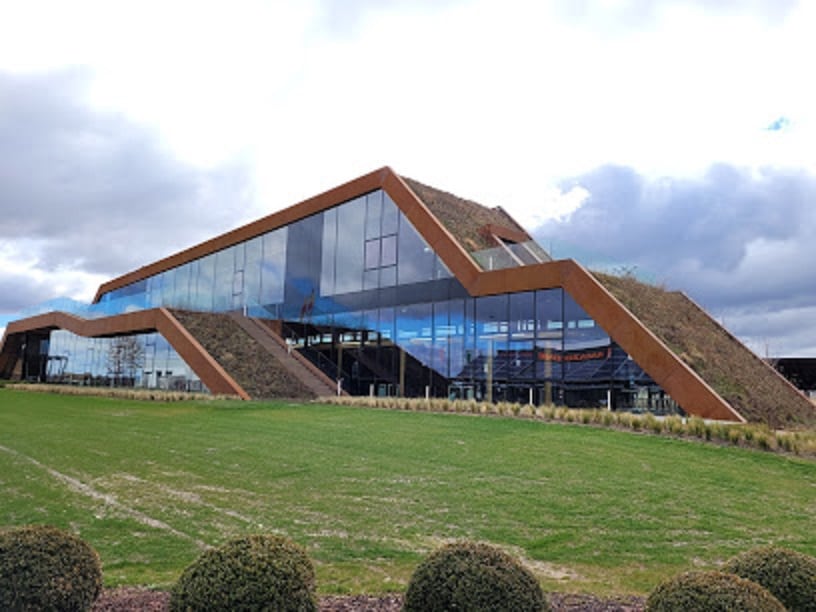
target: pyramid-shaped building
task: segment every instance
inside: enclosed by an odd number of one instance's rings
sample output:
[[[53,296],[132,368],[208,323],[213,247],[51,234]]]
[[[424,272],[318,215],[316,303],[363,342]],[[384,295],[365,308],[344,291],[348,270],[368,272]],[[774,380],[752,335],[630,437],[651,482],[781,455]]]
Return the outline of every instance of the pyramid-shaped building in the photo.
[[[668,292],[630,279],[592,274],[573,260],[554,261],[502,208],[488,208],[400,176],[387,167],[103,284],[91,305],[71,312],[48,312],[9,323],[0,350],[0,378],[203,391],[242,397],[313,397],[332,393],[460,398],[683,414],[733,421],[764,421],[776,426],[816,422],[814,406],[772,368],[760,360],[682,293]]]

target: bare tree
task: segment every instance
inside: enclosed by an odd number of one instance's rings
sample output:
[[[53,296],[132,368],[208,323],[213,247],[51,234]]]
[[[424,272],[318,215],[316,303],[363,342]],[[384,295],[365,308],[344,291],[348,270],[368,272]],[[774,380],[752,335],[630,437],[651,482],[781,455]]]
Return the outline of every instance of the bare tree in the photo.
[[[113,339],[108,349],[107,358],[108,371],[113,378],[114,384],[122,384],[124,377],[134,381],[137,370],[143,367],[144,361],[144,350],[142,344],[136,336],[122,336]]]

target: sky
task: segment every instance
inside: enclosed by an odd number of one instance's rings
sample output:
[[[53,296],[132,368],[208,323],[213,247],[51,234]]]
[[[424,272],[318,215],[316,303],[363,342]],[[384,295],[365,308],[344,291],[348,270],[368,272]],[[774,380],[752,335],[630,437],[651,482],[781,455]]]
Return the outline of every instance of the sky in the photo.
[[[683,290],[761,356],[816,356],[816,94],[811,65],[816,53],[816,3],[805,0],[327,0],[261,1],[0,0],[0,321],[0,327],[23,308],[61,296],[89,302],[100,283],[388,164],[404,175],[489,206],[503,206],[554,254],[641,275],[670,289]]]

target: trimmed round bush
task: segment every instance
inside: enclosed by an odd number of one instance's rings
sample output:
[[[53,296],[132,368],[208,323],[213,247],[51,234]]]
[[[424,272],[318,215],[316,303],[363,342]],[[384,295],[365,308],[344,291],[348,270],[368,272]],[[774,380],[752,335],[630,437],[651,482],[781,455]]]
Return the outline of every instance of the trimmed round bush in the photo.
[[[790,612],[816,612],[816,558],[802,553],[775,546],[768,546],[753,549],[738,555],[726,563],[723,570],[760,584],[774,595]]]
[[[742,612],[784,612],[785,608],[772,594],[760,585],[732,574],[715,571],[686,572],[662,582],[649,596],[645,608],[647,612],[729,612],[738,610]]]
[[[232,540],[217,548],[206,551],[184,571],[171,592],[170,609],[176,611],[230,610],[235,611],[264,610],[303,612],[317,610],[314,568],[304,549],[285,537],[273,535],[251,535]]]
[[[517,612],[550,610],[549,605],[535,576],[511,556],[490,545],[470,542],[460,542],[444,546],[430,554],[415,570],[410,580],[405,597],[404,612],[429,612],[453,610],[481,610]]]
[[[100,593],[102,585],[102,569],[98,554],[90,545],[74,535],[54,527],[35,525],[0,530],[0,610],[46,610],[75,611],[88,610]]]

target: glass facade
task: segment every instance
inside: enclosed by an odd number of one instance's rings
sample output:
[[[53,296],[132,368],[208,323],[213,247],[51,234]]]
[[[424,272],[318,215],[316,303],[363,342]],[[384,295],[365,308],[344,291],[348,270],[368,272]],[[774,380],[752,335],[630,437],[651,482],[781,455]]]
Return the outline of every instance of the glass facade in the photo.
[[[48,343],[48,358],[41,364],[43,377],[47,382],[92,386],[131,387],[183,391],[203,392],[207,390],[200,380],[164,338],[158,333],[139,334],[112,338],[85,338],[64,330],[52,331]]]
[[[352,394],[452,397],[627,409],[675,410],[675,405],[562,288],[472,298],[386,193],[379,190],[106,294],[84,316],[100,316],[159,306],[205,311],[242,311],[250,316],[279,320],[288,342]],[[64,332],[54,332],[48,354],[63,374],[117,377],[103,357],[112,350],[103,346],[81,347],[81,340]],[[141,386],[158,386],[169,377],[184,376],[184,385],[201,385],[157,333],[140,338],[146,356],[153,349],[158,357],[123,378]],[[514,259],[524,265],[531,248],[527,246]],[[116,340],[86,340],[90,344]]]

